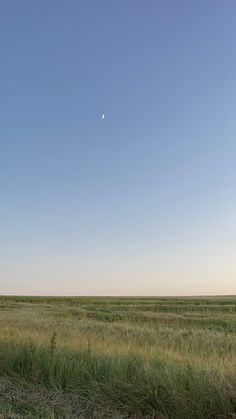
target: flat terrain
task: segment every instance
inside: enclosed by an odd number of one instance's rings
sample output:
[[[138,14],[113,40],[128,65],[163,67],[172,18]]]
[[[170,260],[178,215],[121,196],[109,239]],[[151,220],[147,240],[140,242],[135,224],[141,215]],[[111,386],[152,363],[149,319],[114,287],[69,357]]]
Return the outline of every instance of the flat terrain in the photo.
[[[236,297],[194,298],[88,298],[0,297],[0,418],[165,418],[183,419],[196,418],[236,418]]]

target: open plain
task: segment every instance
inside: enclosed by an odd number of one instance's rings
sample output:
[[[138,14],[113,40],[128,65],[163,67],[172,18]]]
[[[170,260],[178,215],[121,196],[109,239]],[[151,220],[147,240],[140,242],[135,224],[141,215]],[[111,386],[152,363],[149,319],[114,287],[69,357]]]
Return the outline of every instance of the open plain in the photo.
[[[236,418],[236,297],[194,298],[150,298],[66,297],[0,297],[0,418],[174,418]]]

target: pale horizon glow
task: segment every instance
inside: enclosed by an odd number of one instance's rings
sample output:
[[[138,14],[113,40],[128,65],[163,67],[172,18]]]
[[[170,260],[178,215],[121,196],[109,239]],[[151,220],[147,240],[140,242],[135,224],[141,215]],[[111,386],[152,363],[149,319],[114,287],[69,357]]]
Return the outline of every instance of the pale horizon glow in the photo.
[[[14,0],[1,5],[0,32],[3,42],[0,80],[1,90],[0,159],[1,216],[0,221],[0,294],[14,295],[173,296],[236,295],[236,129],[235,108],[236,86],[235,24],[236,4],[233,0],[208,2],[186,0],[163,2],[112,2],[105,0],[79,3],[75,0],[34,4],[29,0],[20,3]]]

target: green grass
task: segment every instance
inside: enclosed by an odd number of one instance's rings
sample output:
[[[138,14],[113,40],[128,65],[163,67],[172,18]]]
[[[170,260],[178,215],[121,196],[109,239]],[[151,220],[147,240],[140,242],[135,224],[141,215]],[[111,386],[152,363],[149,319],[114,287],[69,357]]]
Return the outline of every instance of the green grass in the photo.
[[[194,418],[236,418],[236,297],[200,298],[100,298],[0,297],[0,418],[167,418],[185,419]]]

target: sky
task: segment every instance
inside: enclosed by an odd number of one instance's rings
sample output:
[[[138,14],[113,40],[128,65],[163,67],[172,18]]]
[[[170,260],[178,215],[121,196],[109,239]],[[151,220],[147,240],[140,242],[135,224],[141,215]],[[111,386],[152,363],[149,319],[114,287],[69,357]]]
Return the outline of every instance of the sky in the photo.
[[[0,91],[0,294],[49,295],[190,295],[236,294],[236,101],[236,0],[147,0],[55,0],[38,2],[30,0],[3,0],[1,4],[0,25],[0,52],[1,56]]]

